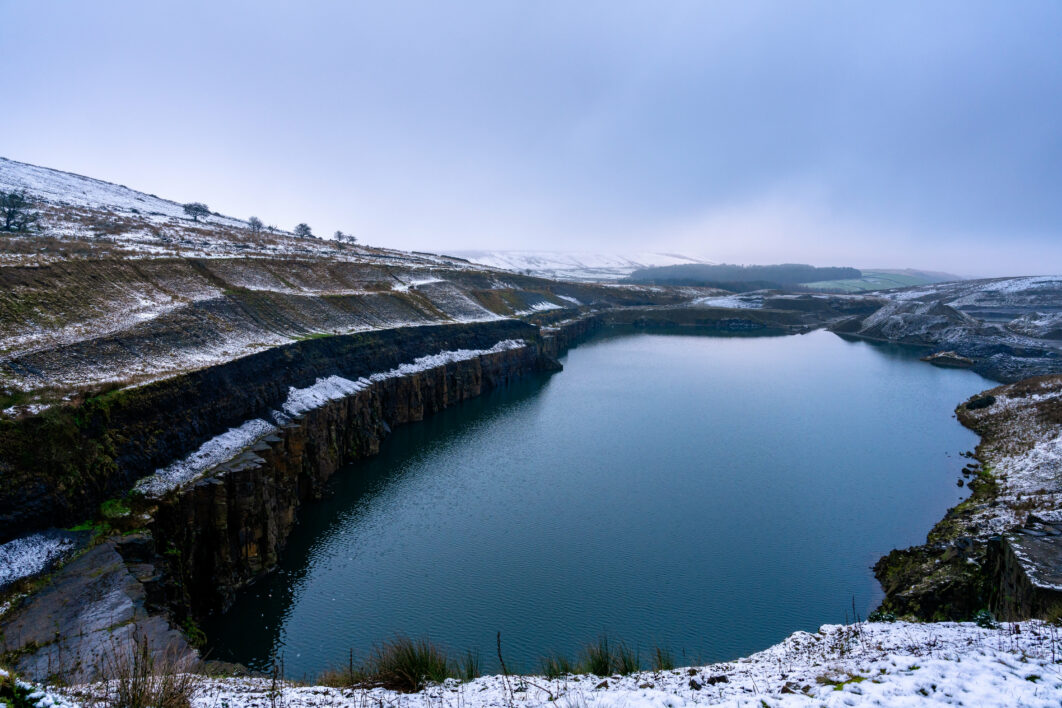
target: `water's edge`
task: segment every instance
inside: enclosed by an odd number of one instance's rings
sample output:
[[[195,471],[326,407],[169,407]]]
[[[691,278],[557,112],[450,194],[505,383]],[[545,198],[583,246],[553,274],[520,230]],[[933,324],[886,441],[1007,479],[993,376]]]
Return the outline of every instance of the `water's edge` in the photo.
[[[164,498],[155,508],[148,509],[152,517],[147,534],[134,535],[115,546],[143,586],[146,610],[201,643],[203,639],[196,624],[209,614],[226,610],[238,590],[274,568],[301,507],[321,497],[325,482],[347,462],[377,454],[380,443],[393,426],[416,421],[455,404],[527,376],[558,369],[557,357],[603,329],[619,325],[651,330],[679,325],[684,329],[739,334],[752,331],[791,334],[812,328],[789,321],[775,321],[763,315],[717,317],[692,321],[673,317],[667,310],[595,313],[540,329],[522,349],[500,352],[391,380],[369,390],[325,404],[295,420],[237,464],[226,465],[225,473],[211,476]],[[300,513],[313,513],[309,506]]]

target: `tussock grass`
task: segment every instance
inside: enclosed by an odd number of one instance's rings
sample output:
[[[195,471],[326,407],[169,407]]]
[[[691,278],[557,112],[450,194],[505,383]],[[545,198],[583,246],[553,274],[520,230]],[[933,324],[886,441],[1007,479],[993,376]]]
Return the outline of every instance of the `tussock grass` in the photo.
[[[551,654],[541,659],[540,666],[543,675],[549,679],[553,679],[562,678],[570,674],[576,673],[576,666],[565,656],[558,654]]]
[[[467,651],[464,657],[460,660],[457,673],[459,678],[465,681],[470,681],[481,676],[479,657],[478,653]]]
[[[383,686],[395,690],[413,692],[420,690],[427,682],[440,683],[454,676],[449,660],[443,651],[426,639],[413,640],[407,637],[399,637],[376,648],[369,659],[366,673]]]
[[[668,650],[657,646],[654,651],[652,666],[653,670],[658,671],[669,671],[675,669],[675,662],[672,653]]]
[[[352,653],[347,666],[329,669],[318,676],[318,683],[332,687],[363,687],[378,686],[402,692],[417,692],[430,683],[440,683],[451,678],[469,681],[481,676],[479,655],[470,651],[458,659],[451,659],[443,649],[426,639],[413,639],[403,636],[398,637],[376,647],[365,662],[355,664]]]
[[[190,708],[198,677],[190,672],[189,660],[181,658],[170,652],[159,652],[152,648],[147,638],[137,633],[128,641],[112,645],[102,664],[101,678],[106,688],[105,695],[88,704],[98,708]]]
[[[615,674],[628,675],[640,670],[640,659],[636,651],[622,643],[611,645],[607,637],[603,635],[597,643],[588,645],[584,648],[582,661],[579,666],[580,671],[604,677]]]

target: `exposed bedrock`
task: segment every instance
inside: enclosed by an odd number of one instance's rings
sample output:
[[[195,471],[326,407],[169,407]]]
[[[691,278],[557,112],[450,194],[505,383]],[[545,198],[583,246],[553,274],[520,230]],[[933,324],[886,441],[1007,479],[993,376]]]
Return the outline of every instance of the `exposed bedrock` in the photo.
[[[195,659],[195,654],[182,633],[173,626],[156,596],[161,585],[149,536],[137,535],[107,541],[95,546],[56,572],[34,595],[21,601],[18,611],[6,613],[0,621],[0,661],[32,680],[73,683],[96,680],[101,672],[132,649],[135,641],[145,641],[161,657]]]
[[[780,309],[736,309],[706,306],[679,306],[675,307],[631,307],[610,309],[547,325],[563,315],[544,314],[535,319],[543,324],[544,345],[548,354],[556,356],[593,333],[605,327],[629,327],[648,330],[661,330],[670,329],[741,334],[755,332],[780,334],[801,332],[821,325],[823,321],[821,311],[810,316],[802,307],[794,310]]]
[[[228,607],[238,587],[274,567],[301,505],[321,497],[326,481],[349,461],[378,453],[380,443],[393,426],[420,420],[447,407],[534,372],[557,367],[554,360],[543,356],[536,343],[526,347],[491,353],[405,376],[383,380],[356,394],[324,404],[267,437],[249,451],[211,471],[210,475],[165,497],[155,510],[152,530],[158,547],[179,566],[173,569],[181,579],[175,588],[184,595],[172,599],[179,605],[186,605],[196,617]]]
[[[1062,611],[1062,481],[1062,446],[1062,376],[1048,376],[1002,385],[973,397],[955,410],[959,421],[982,437],[973,460],[963,471],[971,495],[951,510],[931,530],[924,545],[891,552],[876,563],[873,569],[886,594],[881,609],[922,619],[968,619],[979,610],[988,609],[1004,620],[1051,616]]]
[[[760,310],[742,318],[727,310],[667,309],[663,310],[631,308],[582,317],[545,330],[542,337],[526,336],[529,347],[492,353],[407,376],[379,381],[365,390],[314,409],[194,483],[165,496],[154,511],[152,530],[158,547],[176,561],[172,572],[181,579],[170,588],[181,595],[170,600],[198,617],[229,607],[238,588],[275,566],[301,506],[320,497],[329,478],[350,461],[377,453],[381,441],[393,426],[416,421],[449,406],[536,371],[556,367],[555,357],[599,328],[612,325],[654,327],[690,325],[700,329],[729,330],[783,329],[799,326],[800,319],[787,313]]]
[[[996,580],[991,589],[989,603],[998,618],[1009,620],[1016,620],[1034,617],[1054,617],[1062,613],[1062,536],[1061,523],[1050,524],[1031,515],[1024,527],[992,538],[988,541],[987,568],[988,575]]]
[[[846,336],[923,347],[934,353],[949,352],[956,360],[969,359],[971,368],[986,376],[1004,382],[1012,382],[1033,376],[1057,373],[1062,366],[1062,349],[1054,339],[1045,336],[1048,326],[1038,328],[1030,324],[1023,328],[980,320],[938,299],[929,298],[892,301],[869,316],[855,316],[830,325],[831,331]]]
[[[53,526],[68,526],[93,516],[101,501],[124,494],[136,480],[192,452],[209,439],[252,418],[261,417],[284,401],[290,387],[307,387],[319,378],[336,375],[356,380],[444,350],[488,348],[505,339],[526,339],[532,343],[530,357],[541,356],[538,329],[515,319],[491,322],[402,328],[359,334],[327,337],[292,343],[220,365],[147,385],[93,396],[78,405],[56,406],[37,417],[0,421],[0,542],[27,531]]]

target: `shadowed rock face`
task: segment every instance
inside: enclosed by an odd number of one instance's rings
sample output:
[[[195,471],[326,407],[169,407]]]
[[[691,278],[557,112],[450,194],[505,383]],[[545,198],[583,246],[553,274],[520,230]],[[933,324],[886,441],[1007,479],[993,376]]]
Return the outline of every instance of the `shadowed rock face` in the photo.
[[[129,567],[114,542],[106,542],[91,549],[59,570],[48,584],[0,624],[0,651],[7,657],[4,664],[35,680],[82,682],[98,678],[98,672],[130,651],[135,638],[146,642],[161,656],[195,658],[195,653],[185,639],[151,603],[147,589],[138,577],[150,578],[156,574],[152,565],[143,563]]]
[[[924,545],[892,552],[877,562],[873,570],[887,594],[882,607],[897,614],[909,614],[922,619],[969,619],[976,611],[986,608],[1009,620],[1044,615],[1062,603],[1062,540],[1062,382],[1062,377],[1049,375],[1000,386],[970,399],[955,411],[960,421],[981,436],[974,461],[964,471],[972,493],[931,530]]]
[[[0,542],[21,533],[50,526],[70,526],[93,516],[101,501],[124,494],[136,480],[193,451],[209,439],[252,418],[263,417],[284,401],[290,387],[310,387],[318,378],[337,375],[354,380],[445,350],[486,349],[507,338],[539,341],[537,328],[514,319],[493,322],[394,329],[378,332],[308,340],[278,347],[225,364],[148,385],[93,397],[79,406],[60,406],[44,415],[0,424]]]
[[[1030,516],[1023,527],[990,540],[988,546],[987,571],[994,580],[988,604],[1001,619],[1014,620],[1044,616],[1062,609],[1062,528],[1062,515],[1050,512],[1043,515],[1055,522],[1051,523],[1034,515]]]
[[[349,461],[378,453],[381,440],[397,425],[420,420],[447,407],[534,372],[554,367],[532,346],[523,348],[489,354],[410,375],[381,381],[353,395],[324,404],[282,428],[248,452],[213,470],[209,476],[162,499],[153,514],[152,532],[158,544],[181,559],[177,572],[183,596],[173,598],[178,605],[187,606],[195,617],[230,606],[237,588],[276,565],[280,552],[294,524],[300,506],[321,497],[326,481]]]

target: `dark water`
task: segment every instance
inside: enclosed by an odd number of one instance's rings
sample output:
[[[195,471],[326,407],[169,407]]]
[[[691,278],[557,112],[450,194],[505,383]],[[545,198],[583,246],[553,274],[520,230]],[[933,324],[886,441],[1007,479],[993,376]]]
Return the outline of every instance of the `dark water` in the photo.
[[[955,480],[976,438],[953,418],[954,405],[991,384],[972,372],[934,368],[902,350],[846,341],[819,331],[803,336],[749,338],[644,334],[602,336],[569,352],[563,372],[508,388],[396,431],[379,457],[353,466],[335,480],[330,498],[304,511],[278,571],[242,593],[233,609],[208,628],[213,656],[263,668],[282,653],[289,676],[310,676],[399,633],[431,639],[454,650],[479,650],[484,670],[494,669],[494,634],[501,630],[507,664],[531,671],[548,650],[573,655],[603,632],[638,647],[646,658],[657,644],[688,660],[721,661],[764,648],[794,631],[845,620],[854,607],[863,615],[881,596],[868,566],[890,549],[923,542],[929,528],[963,496]]]

